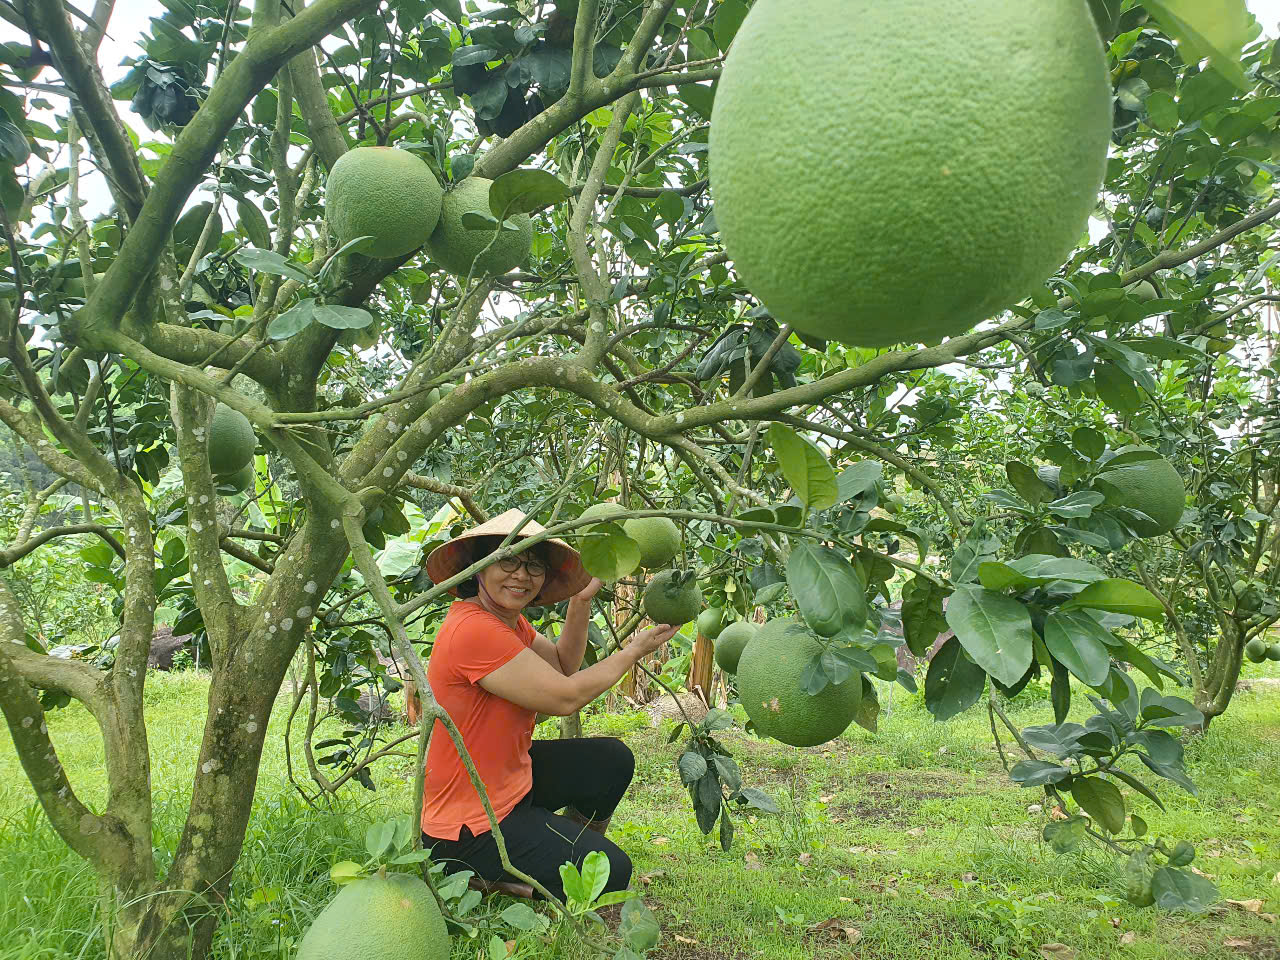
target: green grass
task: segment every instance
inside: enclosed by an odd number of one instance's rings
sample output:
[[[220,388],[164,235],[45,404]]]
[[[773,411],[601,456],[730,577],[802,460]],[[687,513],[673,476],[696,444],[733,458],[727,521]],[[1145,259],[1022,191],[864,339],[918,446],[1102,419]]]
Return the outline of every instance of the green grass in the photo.
[[[899,688],[876,736],[855,727],[825,747],[796,749],[726,730],[721,740],[741,762],[745,782],[777,797],[783,813],[743,817],[730,853],[700,834],[673,767],[682,745],[665,743],[673,724],[650,730],[643,715],[590,715],[584,719],[585,734],[622,736],[637,754],[637,776],[609,833],[635,860],[637,882],[664,928],[658,955],[676,960],[786,960],[817,957],[946,958],[1037,956],[1042,943],[1067,943],[1080,957],[1171,958],[1280,957],[1280,925],[1228,906],[1198,917],[1130,907],[1112,882],[1118,861],[1097,847],[1057,857],[1037,840],[1046,814],[1027,812],[1044,795],[1010,785],[993,750],[985,712],[975,709],[947,724],[935,724],[919,700]],[[322,811],[309,809],[286,779],[283,746],[285,697],[274,712],[253,817],[215,947],[219,959],[292,957],[298,937],[334,892],[327,869],[339,859],[361,859],[367,823],[411,810],[412,764],[397,759],[378,769],[374,794],[355,786]],[[1196,866],[1215,877],[1226,898],[1264,900],[1263,911],[1280,914],[1280,689],[1242,693],[1206,736],[1188,745],[1188,769],[1201,791],[1195,798],[1168,784],[1159,788],[1167,813],[1139,797],[1135,807],[1156,832],[1197,844]],[[0,958],[102,958],[92,872],[51,831],[5,738],[0,759]],[[163,870],[177,841],[202,731],[207,689],[205,678],[189,673],[149,679],[147,713],[152,739],[156,860]],[[86,711],[75,705],[48,718],[51,733],[82,800],[99,808],[106,794],[96,727]],[[587,956],[573,937],[555,926],[548,934],[519,936],[517,957],[569,960]],[[1047,721],[1046,702],[1017,703],[1011,716],[1020,726]],[[474,959],[481,944],[457,936],[453,957]],[[492,899],[480,911],[494,918],[509,903]]]

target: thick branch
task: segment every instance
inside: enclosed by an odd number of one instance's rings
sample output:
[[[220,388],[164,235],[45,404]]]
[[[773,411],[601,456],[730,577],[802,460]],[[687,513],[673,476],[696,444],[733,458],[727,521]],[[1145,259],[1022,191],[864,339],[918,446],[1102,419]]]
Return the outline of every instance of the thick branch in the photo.
[[[94,523],[81,523],[46,529],[32,538],[0,551],[0,569],[10,566],[51,540],[59,537],[86,534],[97,534],[123,559],[125,555],[124,549],[104,526]]]

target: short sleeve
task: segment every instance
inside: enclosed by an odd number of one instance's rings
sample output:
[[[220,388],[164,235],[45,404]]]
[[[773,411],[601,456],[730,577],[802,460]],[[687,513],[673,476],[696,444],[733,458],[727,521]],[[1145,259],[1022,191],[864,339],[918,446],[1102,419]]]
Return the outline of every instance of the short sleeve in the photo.
[[[456,645],[456,653],[453,660],[459,674],[473,684],[513,659],[526,648],[515,632],[494,617],[483,615],[473,615],[460,625],[453,639]]]

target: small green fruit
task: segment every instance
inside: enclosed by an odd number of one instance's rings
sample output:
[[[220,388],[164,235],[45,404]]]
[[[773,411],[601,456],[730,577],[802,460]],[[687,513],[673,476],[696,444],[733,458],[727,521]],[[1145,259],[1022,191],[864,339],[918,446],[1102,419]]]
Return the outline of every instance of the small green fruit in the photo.
[[[700,614],[697,621],[697,628],[699,634],[709,639],[714,640],[719,636],[723,628],[723,617],[724,611],[722,607],[709,607]]]
[[[665,517],[649,517],[647,518],[633,518],[625,521],[623,525],[626,534],[638,544],[641,556],[641,565],[648,570],[664,566],[676,556],[680,547],[680,530],[673,521]]]
[[[1261,663],[1268,659],[1269,653],[1269,647],[1261,638],[1255,637],[1248,642],[1244,648],[1244,654],[1247,659],[1254,663]]]
[[[748,643],[757,634],[759,627],[746,621],[738,621],[725,627],[715,642],[715,658],[717,663],[725,673],[736,674],[741,656]]]
[[[1280,662],[1280,642],[1270,644],[1267,651],[1267,658],[1272,661]]]
[[[238,472],[251,462],[257,442],[251,423],[243,414],[220,402],[216,407],[208,431],[208,450],[210,469],[216,475],[230,475]]]
[[[656,575],[650,580],[643,597],[643,608],[646,615],[657,624],[684,624],[696,618],[704,602],[693,571],[667,570]]]

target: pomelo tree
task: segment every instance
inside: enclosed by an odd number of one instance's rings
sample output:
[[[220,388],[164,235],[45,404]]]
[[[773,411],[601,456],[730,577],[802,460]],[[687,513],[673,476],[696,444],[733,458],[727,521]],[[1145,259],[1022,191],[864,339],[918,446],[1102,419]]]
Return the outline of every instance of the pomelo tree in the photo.
[[[141,41],[145,55],[109,87],[97,54],[114,6],[104,0],[91,12],[23,0],[0,10],[30,41],[1,50],[0,191],[5,231],[0,418],[55,472],[87,490],[80,523],[22,535],[3,554],[9,564],[65,535],[97,538],[81,552],[94,577],[115,590],[119,640],[111,668],[49,657],[0,586],[0,711],[52,828],[97,871],[120,956],[206,955],[250,817],[267,722],[293,658],[303,646],[329,667],[321,695],[340,699],[355,665],[378,673],[374,645],[389,644],[410,663],[424,698],[424,737],[443,716],[428,692],[409,626],[444,595],[409,565],[384,575],[388,539],[405,533],[422,494],[453,498],[473,514],[519,499],[556,535],[578,534],[591,569],[618,578],[638,564],[639,547],[620,524],[578,522],[578,511],[618,480],[629,515],[672,518],[684,528],[685,557],[716,571],[703,595],[714,604],[787,603],[814,652],[799,674],[806,693],[861,684],[854,720],[874,726],[872,675],[900,680],[883,610],[891,581],[905,576],[902,624],[913,651],[948,624],[957,632],[930,666],[924,699],[941,720],[978,701],[988,686],[1011,697],[1038,673],[1055,683],[1054,724],[1009,733],[1026,757],[1010,770],[1070,813],[1046,833],[1059,850],[1090,834],[1137,859],[1138,896],[1196,908],[1212,896],[1179,851],[1150,845],[1115,782],[1154,796],[1120,758],[1188,786],[1172,728],[1200,717],[1182,698],[1136,689],[1114,661],[1144,662],[1115,628],[1164,611],[1149,592],[1086,559],[1096,542],[1080,524],[1097,501],[1030,496],[1063,522],[1057,550],[998,541],[942,470],[914,459],[915,445],[945,444],[954,364],[1026,368],[1058,389],[1091,392],[1122,411],[1195,344],[1194,332],[1156,326],[1169,298],[1147,301],[1133,286],[1149,277],[1176,298],[1205,300],[1200,270],[1227,248],[1257,269],[1271,233],[1275,67],[1248,25],[1170,16],[1165,4],[1095,3],[1118,99],[1099,241],[1084,243],[1045,289],[975,330],[931,346],[876,350],[793,336],[739,281],[721,244],[708,186],[709,119],[725,55],[750,8],[743,0],[521,3],[482,10],[451,0],[169,3]],[[515,273],[453,276],[423,252],[374,260],[332,234],[325,210],[327,173],[355,146],[393,146],[416,154],[445,188],[445,210],[488,180],[488,208],[467,205],[447,227],[505,238],[511,218],[531,217],[528,259]],[[150,749],[143,708],[147,654],[160,605],[206,644],[212,669],[207,720],[182,836],[162,873],[153,847]],[[679,767],[702,828],[731,844],[736,807],[757,801],[711,736],[727,719],[715,714],[692,733]],[[86,805],[61,765],[44,716],[56,696],[80,700],[101,725],[110,795],[101,810]],[[248,418],[262,450],[244,494],[212,473],[210,420],[218,403]],[[873,511],[900,481],[937,500],[940,520],[926,536]],[[1071,674],[1094,691],[1098,712],[1086,727],[1065,722]],[[82,200],[89,166],[102,170],[113,208],[86,221]],[[358,593],[374,601],[380,637],[346,617]],[[939,542],[949,563],[927,562]]]

